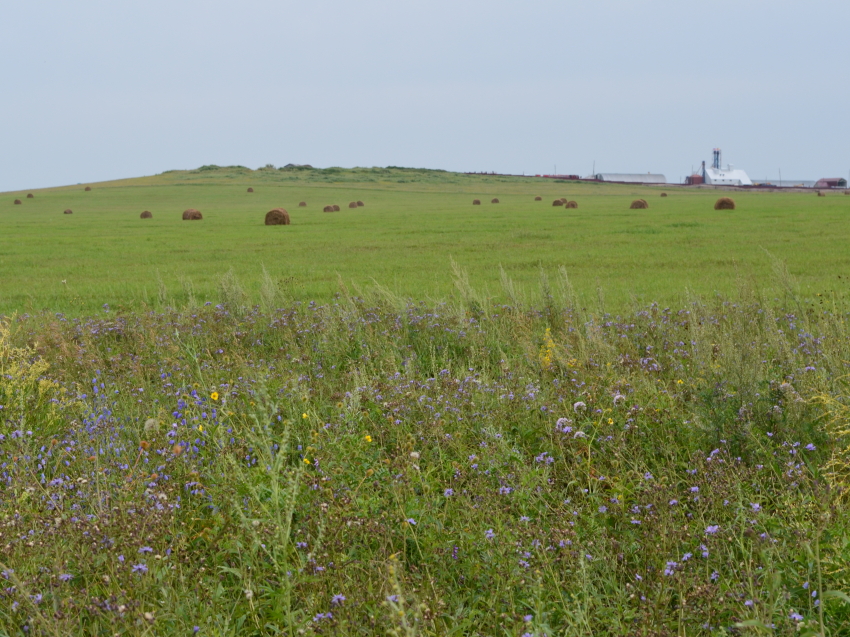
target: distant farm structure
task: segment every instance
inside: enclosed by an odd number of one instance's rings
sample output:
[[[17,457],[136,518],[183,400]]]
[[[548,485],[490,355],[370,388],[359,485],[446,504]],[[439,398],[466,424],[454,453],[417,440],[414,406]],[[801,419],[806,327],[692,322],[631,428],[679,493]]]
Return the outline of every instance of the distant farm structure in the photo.
[[[597,181],[623,183],[642,184],[668,184],[665,175],[648,173],[644,174],[610,173],[598,173],[593,175],[592,179]]]

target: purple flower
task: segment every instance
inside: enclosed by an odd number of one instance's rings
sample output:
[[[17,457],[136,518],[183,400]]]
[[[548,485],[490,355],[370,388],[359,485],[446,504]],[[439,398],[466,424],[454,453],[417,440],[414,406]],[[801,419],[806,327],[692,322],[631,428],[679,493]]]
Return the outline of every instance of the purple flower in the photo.
[[[705,534],[709,535],[713,535],[717,533],[719,530],[719,525],[710,525],[705,529]]]
[[[753,511],[756,512],[760,511],[761,507],[759,503],[750,503],[750,505]]]
[[[132,572],[134,573],[138,573],[143,574],[148,572],[148,567],[143,563],[138,563],[140,564],[133,565],[132,568]]]
[[[448,497],[452,497],[454,494],[454,492],[452,488],[448,488],[444,490],[444,496],[448,498]]]
[[[794,611],[792,611],[790,615],[790,619],[798,622],[803,620],[803,616],[798,613]]]
[[[598,507],[598,512],[601,513],[606,513],[608,509],[607,510],[607,506],[603,505]]]
[[[141,547],[138,552],[141,553],[152,553],[153,551],[154,550],[150,547],[146,546],[142,547]]]
[[[636,519],[632,519],[631,522],[631,524],[636,525],[640,525],[641,523],[641,521]]]
[[[494,539],[495,535],[493,529],[489,529],[485,531],[485,538],[489,540],[490,540]]]
[[[675,572],[678,565],[675,561],[668,561],[665,568],[664,573],[665,576],[672,576]]]
[[[578,413],[586,410],[586,405],[585,403],[581,401],[577,401],[573,406],[574,412]]]
[[[677,499],[672,499],[668,502],[670,506],[674,506],[678,504],[679,503]]]
[[[533,615],[526,615],[523,617],[523,621],[527,623],[531,622],[533,619]]]
[[[754,603],[753,600],[746,600],[744,604],[747,607],[753,607]]]
[[[719,574],[717,571],[713,571],[710,577],[711,581],[716,581],[718,578],[719,580]]]
[[[332,605],[341,605],[346,601],[346,597],[341,594],[337,594],[332,597],[331,602]]]
[[[520,519],[521,522],[529,522],[530,520],[531,519],[527,516],[521,516]]]
[[[413,526],[414,526],[417,524],[414,518],[409,518],[405,521],[409,524]]]
[[[690,488],[690,491],[693,493],[697,493],[699,492],[699,488],[698,486],[694,486]]]
[[[390,595],[386,598],[388,602],[394,603],[398,603],[399,599],[398,595]]]
[[[332,619],[333,617],[332,613],[328,612],[329,613],[320,613],[314,616],[313,619],[313,623],[317,623],[325,619]]]
[[[813,451],[817,448],[816,447],[814,444],[810,443],[805,446],[805,448],[806,450]]]
[[[71,580],[74,576],[70,574],[60,574],[58,577],[59,580],[63,582],[67,582]]]
[[[653,475],[649,472],[646,472],[644,475],[644,479],[648,481],[653,479]]]

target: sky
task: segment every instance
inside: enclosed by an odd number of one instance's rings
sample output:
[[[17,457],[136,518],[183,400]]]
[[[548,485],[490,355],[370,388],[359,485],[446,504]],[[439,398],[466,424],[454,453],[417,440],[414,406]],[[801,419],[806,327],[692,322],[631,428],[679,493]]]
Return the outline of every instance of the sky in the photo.
[[[524,174],[615,172],[654,172],[678,183],[720,146],[724,159],[758,179],[805,179],[850,175],[850,129],[847,124],[850,3],[843,0],[715,0],[709,3],[674,0],[490,0],[300,0],[146,0],[27,0],[0,4],[0,192],[108,180],[216,164],[225,165],[401,166]]]

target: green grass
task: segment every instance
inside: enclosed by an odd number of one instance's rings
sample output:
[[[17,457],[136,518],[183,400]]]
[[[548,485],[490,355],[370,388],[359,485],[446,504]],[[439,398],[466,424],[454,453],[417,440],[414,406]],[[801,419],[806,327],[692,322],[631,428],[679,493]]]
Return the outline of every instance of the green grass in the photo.
[[[770,289],[773,264],[781,260],[797,278],[804,298],[830,292],[845,298],[850,266],[850,196],[758,192],[734,193],[738,211],[713,211],[717,191],[555,182],[542,179],[463,175],[438,171],[399,169],[252,170],[228,168],[167,172],[160,176],[94,184],[91,193],[78,186],[34,191],[35,199],[24,199],[25,192],[4,194],[0,203],[0,312],[54,310],[78,315],[92,312],[104,304],[135,308],[220,300],[220,280],[231,269],[252,302],[258,300],[264,267],[287,299],[328,301],[341,287],[364,291],[376,283],[403,297],[443,299],[455,293],[451,261],[455,260],[485,297],[505,298],[500,283],[500,265],[520,289],[536,287],[541,268],[551,276],[563,265],[582,298],[597,300],[599,288],[609,309],[625,309],[631,301],[677,303],[687,290],[704,295],[732,293],[743,284]],[[264,212],[279,205],[288,209],[293,221],[291,227],[264,227]],[[202,222],[181,222],[180,213],[191,206],[205,214]],[[580,203],[575,211],[551,206],[551,200],[564,195]],[[628,203],[638,196],[649,200],[650,210],[629,211]],[[361,198],[367,207],[349,212],[347,202]],[[320,212],[328,202],[343,206],[340,213]],[[154,212],[152,221],[137,218],[144,209]],[[479,207],[470,205],[475,196],[485,202]]]

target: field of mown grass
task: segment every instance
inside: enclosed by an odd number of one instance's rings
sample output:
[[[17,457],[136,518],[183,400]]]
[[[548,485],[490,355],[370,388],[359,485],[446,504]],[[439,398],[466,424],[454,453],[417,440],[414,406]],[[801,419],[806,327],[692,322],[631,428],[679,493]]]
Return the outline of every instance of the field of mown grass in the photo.
[[[703,295],[734,293],[744,280],[768,290],[774,262],[784,262],[799,282],[801,295],[814,301],[819,293],[847,298],[850,254],[846,248],[850,234],[850,196],[756,192],[733,193],[740,209],[733,212],[712,210],[719,192],[676,188],[638,187],[396,169],[257,170],[222,169],[168,172],[159,176],[96,184],[86,193],[83,185],[34,191],[35,199],[25,199],[26,191],[4,194],[0,203],[0,312],[52,310],[78,315],[93,312],[105,303],[130,310],[220,300],[219,280],[231,270],[250,300],[259,303],[264,269],[288,299],[325,301],[344,288],[364,290],[378,284],[408,299],[446,299],[453,293],[452,260],[467,272],[471,283],[496,300],[503,300],[499,267],[520,287],[536,289],[541,269],[551,276],[563,265],[583,300],[597,302],[601,296],[612,311],[649,302],[669,303],[683,299],[687,290]],[[262,218],[269,209],[282,206],[292,214],[291,227],[264,227]],[[205,214],[201,222],[181,222],[181,212],[192,206]],[[552,207],[550,201],[564,195],[579,202],[576,210]],[[651,205],[647,211],[628,210],[631,199],[645,197]],[[327,203],[341,204],[341,213],[320,212]],[[366,207],[349,211],[349,200],[364,200]],[[138,219],[144,209],[153,212],[152,220]],[[472,207],[475,196],[485,203]]]
[[[654,636],[765,635],[837,637],[850,634],[850,304],[845,294],[844,212],[850,197],[735,192],[739,211],[713,212],[715,193],[606,186],[404,170],[254,171],[227,169],[173,173],[127,182],[41,191],[19,206],[0,207],[0,251],[0,635],[143,635]],[[263,213],[283,204],[294,216],[290,227],[264,227]],[[577,211],[551,207],[551,199],[563,195],[580,202]],[[201,222],[179,221],[187,206],[203,210]],[[647,211],[626,209],[636,195],[651,201]],[[343,205],[340,213],[319,213],[325,202]],[[472,197],[503,202],[472,208]],[[344,208],[354,198],[367,204],[357,211]]]

